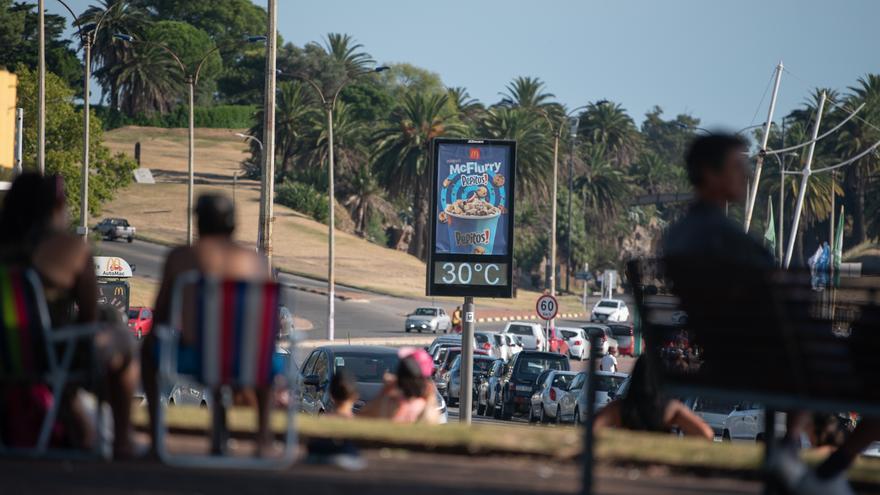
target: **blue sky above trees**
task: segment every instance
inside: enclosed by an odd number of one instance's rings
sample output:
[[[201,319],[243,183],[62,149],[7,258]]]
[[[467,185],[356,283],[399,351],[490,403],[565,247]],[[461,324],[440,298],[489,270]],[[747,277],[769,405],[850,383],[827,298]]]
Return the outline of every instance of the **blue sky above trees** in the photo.
[[[659,104],[669,117],[686,111],[702,119],[705,126],[742,127],[765,119],[768,94],[759,108],[776,62],[782,58],[790,72],[783,76],[779,110],[786,113],[802,103],[816,85],[844,89],[865,73],[880,71],[880,33],[875,26],[880,14],[880,3],[872,0],[759,0],[713,1],[691,0],[604,2],[572,0],[545,2],[518,0],[447,0],[433,4],[403,0],[324,0],[317,2],[279,1],[279,29],[285,40],[301,45],[335,31],[352,34],[379,62],[407,62],[437,72],[448,86],[465,86],[471,95],[488,104],[498,101],[505,85],[516,75],[540,76],[558,100],[572,107],[603,98],[620,102],[639,123],[648,109]],[[75,11],[85,10],[94,0],[71,0]],[[57,2],[46,1],[49,12],[64,14]]]

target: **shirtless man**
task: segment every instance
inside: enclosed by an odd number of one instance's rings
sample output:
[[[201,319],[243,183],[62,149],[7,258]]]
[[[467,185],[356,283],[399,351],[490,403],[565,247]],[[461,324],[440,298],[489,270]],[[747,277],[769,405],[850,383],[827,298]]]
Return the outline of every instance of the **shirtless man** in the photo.
[[[169,325],[171,321],[171,299],[174,282],[181,274],[192,271],[224,279],[247,280],[269,280],[270,272],[265,259],[252,250],[244,247],[235,242],[232,237],[235,227],[235,215],[232,202],[226,197],[218,194],[205,194],[199,197],[195,210],[199,239],[191,246],[181,246],[171,251],[166,259],[161,283],[154,308],[154,325]],[[142,373],[145,391],[148,402],[154,451],[156,430],[155,419],[158,406],[157,359],[157,338],[150,333],[144,340],[142,351]],[[268,429],[269,397],[268,390],[261,389],[256,391],[260,411],[258,444],[261,450],[269,443]],[[180,346],[193,345],[196,336],[190,335],[186,324],[180,336]],[[214,407],[222,407],[221,401],[216,399]]]

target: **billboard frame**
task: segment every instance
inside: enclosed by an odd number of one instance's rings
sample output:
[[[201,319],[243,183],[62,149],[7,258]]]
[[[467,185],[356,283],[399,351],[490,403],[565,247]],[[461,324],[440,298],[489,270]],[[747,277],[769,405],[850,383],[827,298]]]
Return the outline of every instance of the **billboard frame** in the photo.
[[[496,139],[467,139],[439,137],[431,140],[431,163],[429,167],[431,194],[429,209],[431,220],[428,224],[429,232],[428,258],[426,268],[426,296],[452,296],[506,298],[511,298],[513,294],[513,284],[515,189],[517,170],[516,141]],[[438,195],[439,149],[443,144],[506,146],[510,148],[510,160],[506,182],[509,186],[507,193],[507,253],[503,255],[440,253],[436,252],[436,243]],[[506,264],[507,283],[501,286],[453,284],[439,284],[435,282],[434,263],[445,261],[470,264]]]

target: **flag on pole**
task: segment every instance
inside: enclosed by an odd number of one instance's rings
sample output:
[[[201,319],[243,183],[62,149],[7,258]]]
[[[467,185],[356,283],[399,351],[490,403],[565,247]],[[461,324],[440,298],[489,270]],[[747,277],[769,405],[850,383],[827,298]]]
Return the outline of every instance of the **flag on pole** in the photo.
[[[768,248],[772,253],[776,253],[776,229],[774,225],[774,216],[773,212],[772,201],[769,205],[769,217],[767,227],[764,233],[764,240]]]
[[[835,232],[834,245],[832,248],[832,257],[833,261],[832,263],[834,274],[834,285],[839,287],[840,279],[840,267],[842,259],[843,236],[844,224],[844,208],[842,205],[839,213],[837,229]]]

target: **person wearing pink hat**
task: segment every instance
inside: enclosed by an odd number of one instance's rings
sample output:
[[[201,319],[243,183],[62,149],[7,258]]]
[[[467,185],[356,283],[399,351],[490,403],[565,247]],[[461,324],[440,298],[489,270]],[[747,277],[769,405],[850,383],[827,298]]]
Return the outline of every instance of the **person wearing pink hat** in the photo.
[[[430,379],[433,369],[433,363],[431,357],[422,348],[403,347],[398,353],[400,361],[395,375],[386,374],[383,389],[379,396],[364,407],[358,416],[389,419],[394,422],[407,423],[421,422],[435,424],[439,421],[433,386]]]

